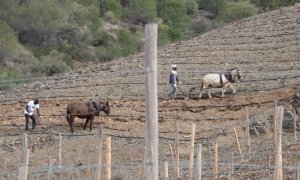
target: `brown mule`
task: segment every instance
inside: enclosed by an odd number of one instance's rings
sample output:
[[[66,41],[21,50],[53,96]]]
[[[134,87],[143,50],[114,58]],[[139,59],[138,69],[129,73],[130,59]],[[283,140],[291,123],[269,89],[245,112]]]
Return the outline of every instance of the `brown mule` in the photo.
[[[72,103],[67,106],[67,120],[69,123],[71,130],[72,133],[74,133],[73,123],[76,117],[83,119],[86,118],[86,121],[84,126],[84,130],[85,130],[88,123],[89,121],[90,123],[90,130],[92,130],[92,125],[94,117],[95,116],[99,116],[101,111],[102,111],[107,115],[105,116],[109,116],[110,112],[110,107],[108,101],[106,103],[102,102],[96,102],[92,101],[94,102],[76,102]]]

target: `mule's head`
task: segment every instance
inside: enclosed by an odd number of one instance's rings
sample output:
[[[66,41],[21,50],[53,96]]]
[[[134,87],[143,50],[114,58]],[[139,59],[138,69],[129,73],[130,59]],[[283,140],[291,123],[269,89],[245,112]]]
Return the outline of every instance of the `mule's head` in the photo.
[[[240,80],[244,79],[243,78],[242,69],[241,68],[237,68],[237,78]]]
[[[110,107],[108,101],[107,101],[103,109],[103,110],[107,117],[108,115],[109,117],[110,111],[111,113]]]
[[[232,79],[232,80],[234,83],[237,77],[237,80],[242,80],[243,79],[243,75],[242,70],[241,68],[233,68],[235,69],[231,69],[230,72]]]

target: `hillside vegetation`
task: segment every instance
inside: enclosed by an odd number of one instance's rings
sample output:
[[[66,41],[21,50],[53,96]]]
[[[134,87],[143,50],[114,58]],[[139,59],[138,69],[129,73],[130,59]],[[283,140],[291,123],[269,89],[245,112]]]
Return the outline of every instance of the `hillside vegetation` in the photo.
[[[201,85],[201,78],[208,73],[222,73],[229,69],[242,66],[243,70],[244,79],[236,85],[238,89],[238,93],[257,93],[267,91],[272,91],[277,89],[299,85],[300,71],[299,51],[300,47],[300,36],[299,32],[300,26],[299,20],[300,16],[299,4],[296,5],[265,13],[228,24],[221,28],[215,29],[186,41],[180,41],[158,49],[158,96],[163,99],[167,98],[166,93],[168,90],[168,74],[170,69],[170,65],[174,63],[178,65],[179,74],[182,82],[181,89],[186,92],[192,87]],[[144,99],[144,53],[142,52],[124,58],[120,58],[110,62],[84,68],[70,72],[56,75],[34,82],[23,87],[18,87],[6,92],[0,93],[0,96],[3,101],[17,101],[21,99],[33,97],[47,98],[91,98],[95,96],[105,99]],[[178,97],[182,97],[182,93],[179,92]]]
[[[68,71],[84,66],[110,61],[119,57],[126,56],[143,50],[144,38],[144,24],[151,22],[159,23],[159,36],[158,40],[159,46],[164,46],[170,43],[190,38],[230,22],[293,3],[300,0],[287,0],[283,1],[275,0],[253,0],[249,1],[241,0],[191,0],[187,1],[177,0],[150,0],[146,1],[140,0],[63,0],[5,0],[0,2],[0,88],[6,88],[16,83],[22,83],[27,79],[38,78]]]
[[[300,32],[300,3],[291,6],[282,8],[230,23],[188,40],[176,42],[158,49],[158,111],[159,163],[172,160],[170,144],[174,147],[176,122],[179,123],[180,170],[183,175],[183,179],[187,179],[189,155],[191,151],[190,138],[192,123],[195,123],[195,145],[202,144],[203,179],[213,179],[210,169],[211,155],[214,144],[218,144],[218,159],[220,170],[217,179],[274,179],[275,163],[275,156],[273,132],[274,124],[274,103],[284,107],[282,142],[283,179],[297,179],[297,165],[300,161],[299,135],[300,125],[299,121],[300,103]],[[112,160],[114,177],[121,179],[135,179],[141,177],[144,154],[144,140],[146,115],[145,110],[145,78],[144,53],[140,52],[130,56],[64,73],[58,74],[6,90],[0,91],[0,111],[3,115],[0,119],[0,160],[4,165],[0,167],[0,179],[15,179],[20,162],[20,137],[24,132],[24,120],[23,111],[29,99],[40,98],[42,121],[36,129],[28,132],[28,145],[31,149],[28,175],[29,179],[46,179],[47,176],[53,179],[87,179],[87,167],[91,167],[92,178],[96,172],[98,152],[98,131],[95,127],[104,122],[104,138],[112,136]],[[167,95],[169,69],[172,63],[177,63],[180,78],[182,82],[181,88],[185,93],[192,87],[200,85],[205,73],[221,73],[235,67],[242,67],[244,80],[233,84],[237,89],[236,97],[228,90],[224,98],[220,98],[220,89],[213,89],[213,98],[207,98],[207,90],[201,99],[197,98],[196,90],[190,99],[183,100],[183,94],[179,90],[177,100],[169,101]],[[82,129],[85,120],[75,119],[75,134],[71,135],[69,125],[66,119],[66,106],[75,101],[90,101],[108,101],[111,107],[111,115],[105,118],[103,113],[94,119],[93,131]],[[59,133],[63,135],[62,146],[62,159],[63,169],[58,169]],[[251,147],[248,152],[246,133],[246,112],[249,112],[249,127]],[[49,174],[49,157],[53,158],[53,172]],[[241,151],[237,149],[235,137],[239,140]],[[174,170],[170,168],[170,178],[174,179]],[[19,49],[29,56],[25,49]],[[133,169],[139,170],[132,174]]]

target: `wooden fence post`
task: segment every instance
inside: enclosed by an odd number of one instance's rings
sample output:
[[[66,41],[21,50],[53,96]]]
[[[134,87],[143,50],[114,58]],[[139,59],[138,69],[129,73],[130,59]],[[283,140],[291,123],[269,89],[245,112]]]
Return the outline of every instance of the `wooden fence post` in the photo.
[[[169,148],[171,155],[172,160],[174,168],[175,176],[176,174],[176,166],[173,152],[172,147],[171,143],[170,145],[169,143]]]
[[[251,145],[250,142],[250,126],[249,128],[250,123],[249,120],[250,122],[249,117],[249,110],[247,106],[246,109],[246,144],[248,151],[248,156],[249,156],[251,152],[250,149],[251,148],[250,145]]]
[[[240,146],[239,140],[237,135],[236,128],[232,128],[234,129],[234,133],[237,146],[239,154],[242,160],[242,163],[244,161],[243,158]]]
[[[59,166],[57,167],[62,168],[62,155],[61,151],[62,143],[62,137],[60,132],[59,135]]]
[[[168,169],[168,161],[164,161],[164,175],[163,180],[169,180]]]
[[[232,175],[234,174],[234,155],[232,151],[231,154],[231,159],[229,171],[229,179],[232,179]]]
[[[209,140],[208,139],[208,144],[209,158],[209,167],[210,165],[209,171],[211,177],[213,174],[213,161],[211,149],[211,144]]]
[[[22,141],[21,154],[20,152],[21,156],[21,163],[19,169],[18,180],[27,180],[28,169],[29,157],[29,152],[30,152],[28,148],[27,135],[27,133],[24,133],[22,136]]]
[[[276,110],[278,102],[277,100],[274,100],[274,113],[273,126],[273,130],[274,144],[275,145],[277,141],[276,138],[276,134],[275,136],[276,132],[276,128],[277,130],[276,125]]]
[[[216,142],[214,145],[214,167],[213,171],[214,175],[214,178],[217,178],[218,176],[218,146]]]
[[[280,107],[276,107],[275,112],[275,122],[273,123],[277,124],[274,126],[276,127],[275,132],[275,137],[276,141],[275,146],[275,154],[276,152],[275,159],[275,170],[274,179],[277,180],[281,180],[283,179],[282,164],[282,129],[283,111],[284,110],[283,106],[278,106]]]
[[[180,174],[180,170],[179,155],[180,155],[179,148],[179,124],[180,123],[176,122],[176,133],[175,138],[176,158],[176,163],[175,161],[176,167],[176,178],[179,179],[180,177],[179,178]]]
[[[146,146],[144,146],[144,153],[142,163],[142,176],[141,174],[142,179],[145,179],[144,174],[145,165],[146,157]]]
[[[151,24],[146,24],[145,29],[145,66],[146,73],[145,71],[146,79],[145,83],[146,85],[146,112],[145,133],[146,157],[145,166],[145,179],[154,180],[158,180],[158,115],[157,80],[157,24],[149,23]]]
[[[197,153],[197,173],[196,180],[201,180],[202,176],[202,144],[199,144],[198,150]]]
[[[106,140],[106,174],[107,180],[111,180],[111,137],[107,137]]]
[[[297,137],[297,124],[298,118],[297,114],[295,110],[293,110],[294,125],[294,140],[297,141],[298,140]]]
[[[191,139],[191,147],[190,156],[189,160],[190,158],[189,169],[189,178],[192,179],[193,179],[193,168],[194,162],[193,164],[194,154],[194,150],[195,134],[195,125],[193,122],[192,126]]]
[[[98,142],[98,159],[97,164],[98,162],[97,167],[97,180],[100,180],[101,178],[101,167],[102,163],[101,165],[102,156],[102,152],[103,136],[103,124],[101,124],[99,125],[98,134],[98,139],[99,137]]]
[[[91,174],[90,161],[90,157],[88,154],[88,156],[87,159],[88,157],[87,162],[87,180],[91,180],[92,178],[91,179]]]
[[[51,168],[51,156],[48,157],[48,161],[47,174],[47,180],[50,180]]]
[[[300,163],[298,163],[297,166],[297,180],[300,180]]]

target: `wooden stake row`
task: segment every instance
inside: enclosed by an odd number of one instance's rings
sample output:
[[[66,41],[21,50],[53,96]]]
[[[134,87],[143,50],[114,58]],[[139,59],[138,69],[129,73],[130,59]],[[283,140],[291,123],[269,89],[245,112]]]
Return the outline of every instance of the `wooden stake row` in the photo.
[[[275,168],[274,179],[279,180],[283,179],[282,166],[282,146],[281,148],[282,131],[283,107],[281,106],[275,108],[274,123],[274,128],[275,156]],[[22,136],[21,159],[21,163],[19,169],[19,173],[18,180],[26,180],[28,172],[29,152],[27,141],[27,135],[26,133]],[[180,165],[180,161],[179,157],[180,153],[179,144],[179,124],[180,123],[176,122],[175,132],[176,134],[175,139],[176,153],[176,157],[174,157],[172,146],[173,145],[169,144],[169,148],[174,168],[174,173],[176,178],[181,178]],[[191,130],[190,150],[189,159],[189,170],[188,175],[189,179],[194,179],[193,170],[195,145],[195,131],[196,127],[193,122]],[[101,180],[101,174],[103,134],[103,126],[102,123],[99,127],[98,138],[98,153],[97,180]],[[111,179],[111,137],[107,137],[106,142],[106,179],[109,180]],[[209,164],[211,164],[212,173],[214,178],[218,178],[219,173],[218,158],[218,144],[214,143],[214,148],[213,158],[213,162]],[[200,180],[202,176],[202,155],[202,147],[200,143],[197,150],[197,166],[195,178],[198,180]],[[247,112],[246,119],[246,146],[248,150],[248,153],[250,153],[250,145],[249,122],[249,112],[247,107],[246,112]],[[236,128],[233,128],[234,135],[238,151],[243,163],[243,156]],[[170,179],[168,169],[169,165],[167,160],[164,163],[164,179]],[[62,155],[61,150],[62,142],[60,133],[59,138],[59,166],[62,166]],[[231,160],[231,165],[229,171],[229,178],[231,178],[234,172],[233,163],[233,157]],[[299,167],[296,175],[299,180],[300,174]],[[49,168],[51,165],[51,159],[49,156]],[[90,173],[87,173],[88,179],[90,179]],[[49,173],[46,179],[50,179]],[[144,180],[144,173],[142,176]],[[144,149],[145,153],[147,151]]]

